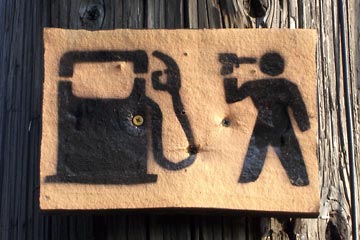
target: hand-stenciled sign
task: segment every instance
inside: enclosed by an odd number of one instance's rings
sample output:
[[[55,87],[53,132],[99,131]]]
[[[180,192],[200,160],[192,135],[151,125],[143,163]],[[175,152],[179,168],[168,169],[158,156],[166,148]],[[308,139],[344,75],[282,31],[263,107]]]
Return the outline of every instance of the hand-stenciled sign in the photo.
[[[92,32],[75,30],[45,29],[45,72],[43,114],[43,131],[41,153],[41,190],[40,201],[42,209],[189,208],[210,208],[263,211],[314,213],[318,211],[318,194],[316,147],[317,124],[315,62],[315,33],[310,30],[121,30]]]

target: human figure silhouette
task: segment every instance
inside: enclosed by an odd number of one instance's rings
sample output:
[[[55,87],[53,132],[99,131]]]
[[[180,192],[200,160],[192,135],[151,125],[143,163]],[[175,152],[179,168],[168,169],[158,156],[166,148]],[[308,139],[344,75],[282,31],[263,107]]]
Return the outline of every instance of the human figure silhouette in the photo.
[[[224,83],[226,99],[226,103],[232,103],[240,101],[249,96],[258,110],[258,114],[246,155],[239,181],[241,183],[246,183],[256,181],[260,174],[263,167],[269,145],[273,147],[292,184],[296,186],[304,186],[309,184],[308,176],[300,147],[292,126],[287,107],[291,108],[293,112],[295,119],[301,131],[307,131],[310,127],[309,119],[305,104],[298,89],[297,85],[283,78],[271,78],[248,81],[237,88],[237,78],[225,78]],[[277,53],[271,52],[262,56],[260,60],[260,70],[264,73],[273,77],[281,74],[284,70],[284,59]]]

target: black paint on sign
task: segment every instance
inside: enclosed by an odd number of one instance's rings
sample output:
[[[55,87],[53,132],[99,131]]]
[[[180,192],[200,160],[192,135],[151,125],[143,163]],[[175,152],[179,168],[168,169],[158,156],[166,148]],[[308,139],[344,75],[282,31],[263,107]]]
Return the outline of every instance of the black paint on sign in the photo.
[[[85,99],[74,96],[72,92],[72,82],[60,81],[58,86],[59,102],[58,115],[58,132],[59,136],[57,176],[48,178],[49,181],[88,183],[108,183],[129,184],[151,182],[156,182],[157,175],[147,174],[147,148],[148,142],[146,134],[147,118],[147,109],[145,93],[145,79],[137,78],[134,82],[134,86],[132,92],[128,98],[124,99]],[[144,116],[144,123],[140,126],[133,125],[133,117],[137,115]]]
[[[165,72],[168,76],[166,84],[160,85],[158,78],[162,71],[156,71],[153,75],[152,81],[155,89],[167,91],[172,97],[174,110],[189,142],[188,152],[189,156],[177,163],[168,160],[163,154],[162,135],[162,114],[159,105],[145,95],[145,78],[135,78],[132,92],[128,98],[122,99],[106,99],[82,98],[74,96],[72,92],[72,83],[68,81],[60,81],[58,88],[58,153],[57,174],[46,178],[47,182],[66,182],[100,184],[135,184],[156,182],[157,175],[147,173],[147,154],[149,145],[148,136],[151,132],[151,137],[154,157],[157,163],[162,167],[169,170],[179,170],[190,166],[195,160],[197,151],[190,124],[184,110],[179,92],[181,85],[180,72],[175,61],[168,56],[160,52],[154,52],[154,56],[165,62],[168,68]],[[68,52],[61,58],[59,75],[71,77],[73,73],[73,65],[78,62],[130,61],[134,63],[134,73],[143,73],[148,71],[148,61],[147,54],[141,50],[136,51],[124,51]]]
[[[72,77],[73,75],[74,66],[76,63],[87,62],[93,62],[98,63],[105,62],[118,61],[133,62],[133,69],[134,73],[148,73],[148,58],[146,52],[142,50],[128,51],[113,51],[101,50],[99,51],[71,51],[64,54],[60,60],[59,69],[59,77]]]
[[[283,78],[272,78],[247,81],[238,88],[237,85],[237,78],[225,78],[224,81],[225,94],[227,103],[233,103],[242,100],[247,97],[251,97],[258,111],[258,115],[248,148],[239,181],[240,183],[244,183],[256,181],[260,174],[264,164],[268,147],[271,145],[274,149],[292,184],[298,186],[303,186],[309,184],[308,176],[300,147],[292,126],[287,108],[291,107],[296,121],[301,131],[307,131],[310,127],[309,118],[307,112],[306,107],[297,86],[293,83]],[[260,68],[263,73],[272,76],[276,76],[284,72],[285,60],[277,53],[272,52],[264,54],[260,60]],[[220,63],[222,56],[232,54],[220,54]]]

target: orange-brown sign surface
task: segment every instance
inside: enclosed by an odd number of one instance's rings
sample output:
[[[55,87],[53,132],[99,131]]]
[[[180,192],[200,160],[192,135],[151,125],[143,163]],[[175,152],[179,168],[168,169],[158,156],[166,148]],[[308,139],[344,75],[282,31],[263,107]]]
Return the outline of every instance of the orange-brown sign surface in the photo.
[[[41,156],[41,188],[40,201],[42,209],[108,209],[161,208],[200,208],[307,213],[316,213],[319,207],[318,170],[316,153],[317,141],[317,118],[315,52],[316,34],[311,30],[120,30],[92,32],[81,30],[44,29],[45,53],[45,70]]]

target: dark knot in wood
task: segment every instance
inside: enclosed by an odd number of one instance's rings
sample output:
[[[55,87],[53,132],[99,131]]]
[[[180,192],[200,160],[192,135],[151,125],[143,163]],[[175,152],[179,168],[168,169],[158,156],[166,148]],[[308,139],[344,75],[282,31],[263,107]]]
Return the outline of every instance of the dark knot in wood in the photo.
[[[268,1],[266,0],[244,0],[244,7],[248,14],[250,16],[254,18],[264,17],[266,13],[269,6],[268,5]]]
[[[79,12],[81,25],[83,28],[91,30],[95,30],[101,28],[101,27],[103,23],[105,12],[104,5],[101,3],[96,2],[96,3],[87,2],[83,2],[80,6]]]

